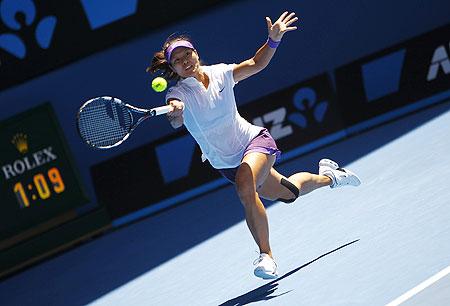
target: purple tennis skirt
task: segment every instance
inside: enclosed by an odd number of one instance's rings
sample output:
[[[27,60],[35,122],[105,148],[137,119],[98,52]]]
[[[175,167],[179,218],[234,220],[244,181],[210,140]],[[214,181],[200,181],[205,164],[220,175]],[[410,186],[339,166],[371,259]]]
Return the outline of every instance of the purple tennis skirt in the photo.
[[[269,155],[275,155],[277,160],[280,158],[281,152],[277,147],[275,141],[267,129],[263,129],[256,137],[252,139],[252,140],[244,152],[243,156],[247,155],[248,153],[255,152],[263,153]],[[234,183],[236,174],[239,166],[235,167],[236,168],[218,169],[221,174],[231,182]]]

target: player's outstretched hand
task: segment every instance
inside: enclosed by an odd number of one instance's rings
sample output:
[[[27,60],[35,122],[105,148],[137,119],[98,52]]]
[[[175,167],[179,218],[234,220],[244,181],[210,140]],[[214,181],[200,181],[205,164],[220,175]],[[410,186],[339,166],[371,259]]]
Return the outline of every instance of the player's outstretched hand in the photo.
[[[270,18],[266,16],[266,20],[268,28],[268,34],[271,39],[275,41],[280,41],[283,36],[286,32],[292,31],[297,29],[297,27],[295,26],[290,26],[299,19],[296,17],[294,12],[288,13],[290,12],[286,11],[284,13],[283,12],[273,25],[272,22]]]

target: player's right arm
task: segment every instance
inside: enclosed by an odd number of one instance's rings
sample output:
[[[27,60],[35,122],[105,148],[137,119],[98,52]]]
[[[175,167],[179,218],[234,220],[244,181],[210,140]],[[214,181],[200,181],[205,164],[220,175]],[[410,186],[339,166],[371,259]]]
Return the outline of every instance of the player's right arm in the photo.
[[[177,128],[181,127],[183,124],[184,120],[183,118],[184,104],[182,101],[174,99],[168,99],[167,104],[172,106],[174,108],[166,114],[169,121],[172,126],[172,127]]]

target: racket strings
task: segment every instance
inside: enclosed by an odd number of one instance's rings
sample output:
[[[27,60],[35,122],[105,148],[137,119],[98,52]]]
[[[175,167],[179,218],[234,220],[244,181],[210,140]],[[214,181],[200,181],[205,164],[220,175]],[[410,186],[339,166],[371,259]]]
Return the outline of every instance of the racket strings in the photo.
[[[91,145],[97,147],[107,147],[115,144],[125,138],[128,134],[132,125],[132,116],[125,106],[107,99],[100,99],[97,101],[93,101],[87,105],[80,113],[79,118],[79,128],[81,136]]]

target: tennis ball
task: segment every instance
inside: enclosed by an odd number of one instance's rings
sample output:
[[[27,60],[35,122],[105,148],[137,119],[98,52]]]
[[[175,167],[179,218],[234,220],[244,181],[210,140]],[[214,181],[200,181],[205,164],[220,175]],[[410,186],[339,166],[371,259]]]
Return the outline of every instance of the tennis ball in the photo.
[[[154,91],[155,90],[157,92],[161,92],[165,90],[166,90],[167,86],[167,82],[164,78],[160,77],[157,77],[152,81],[151,85]]]

